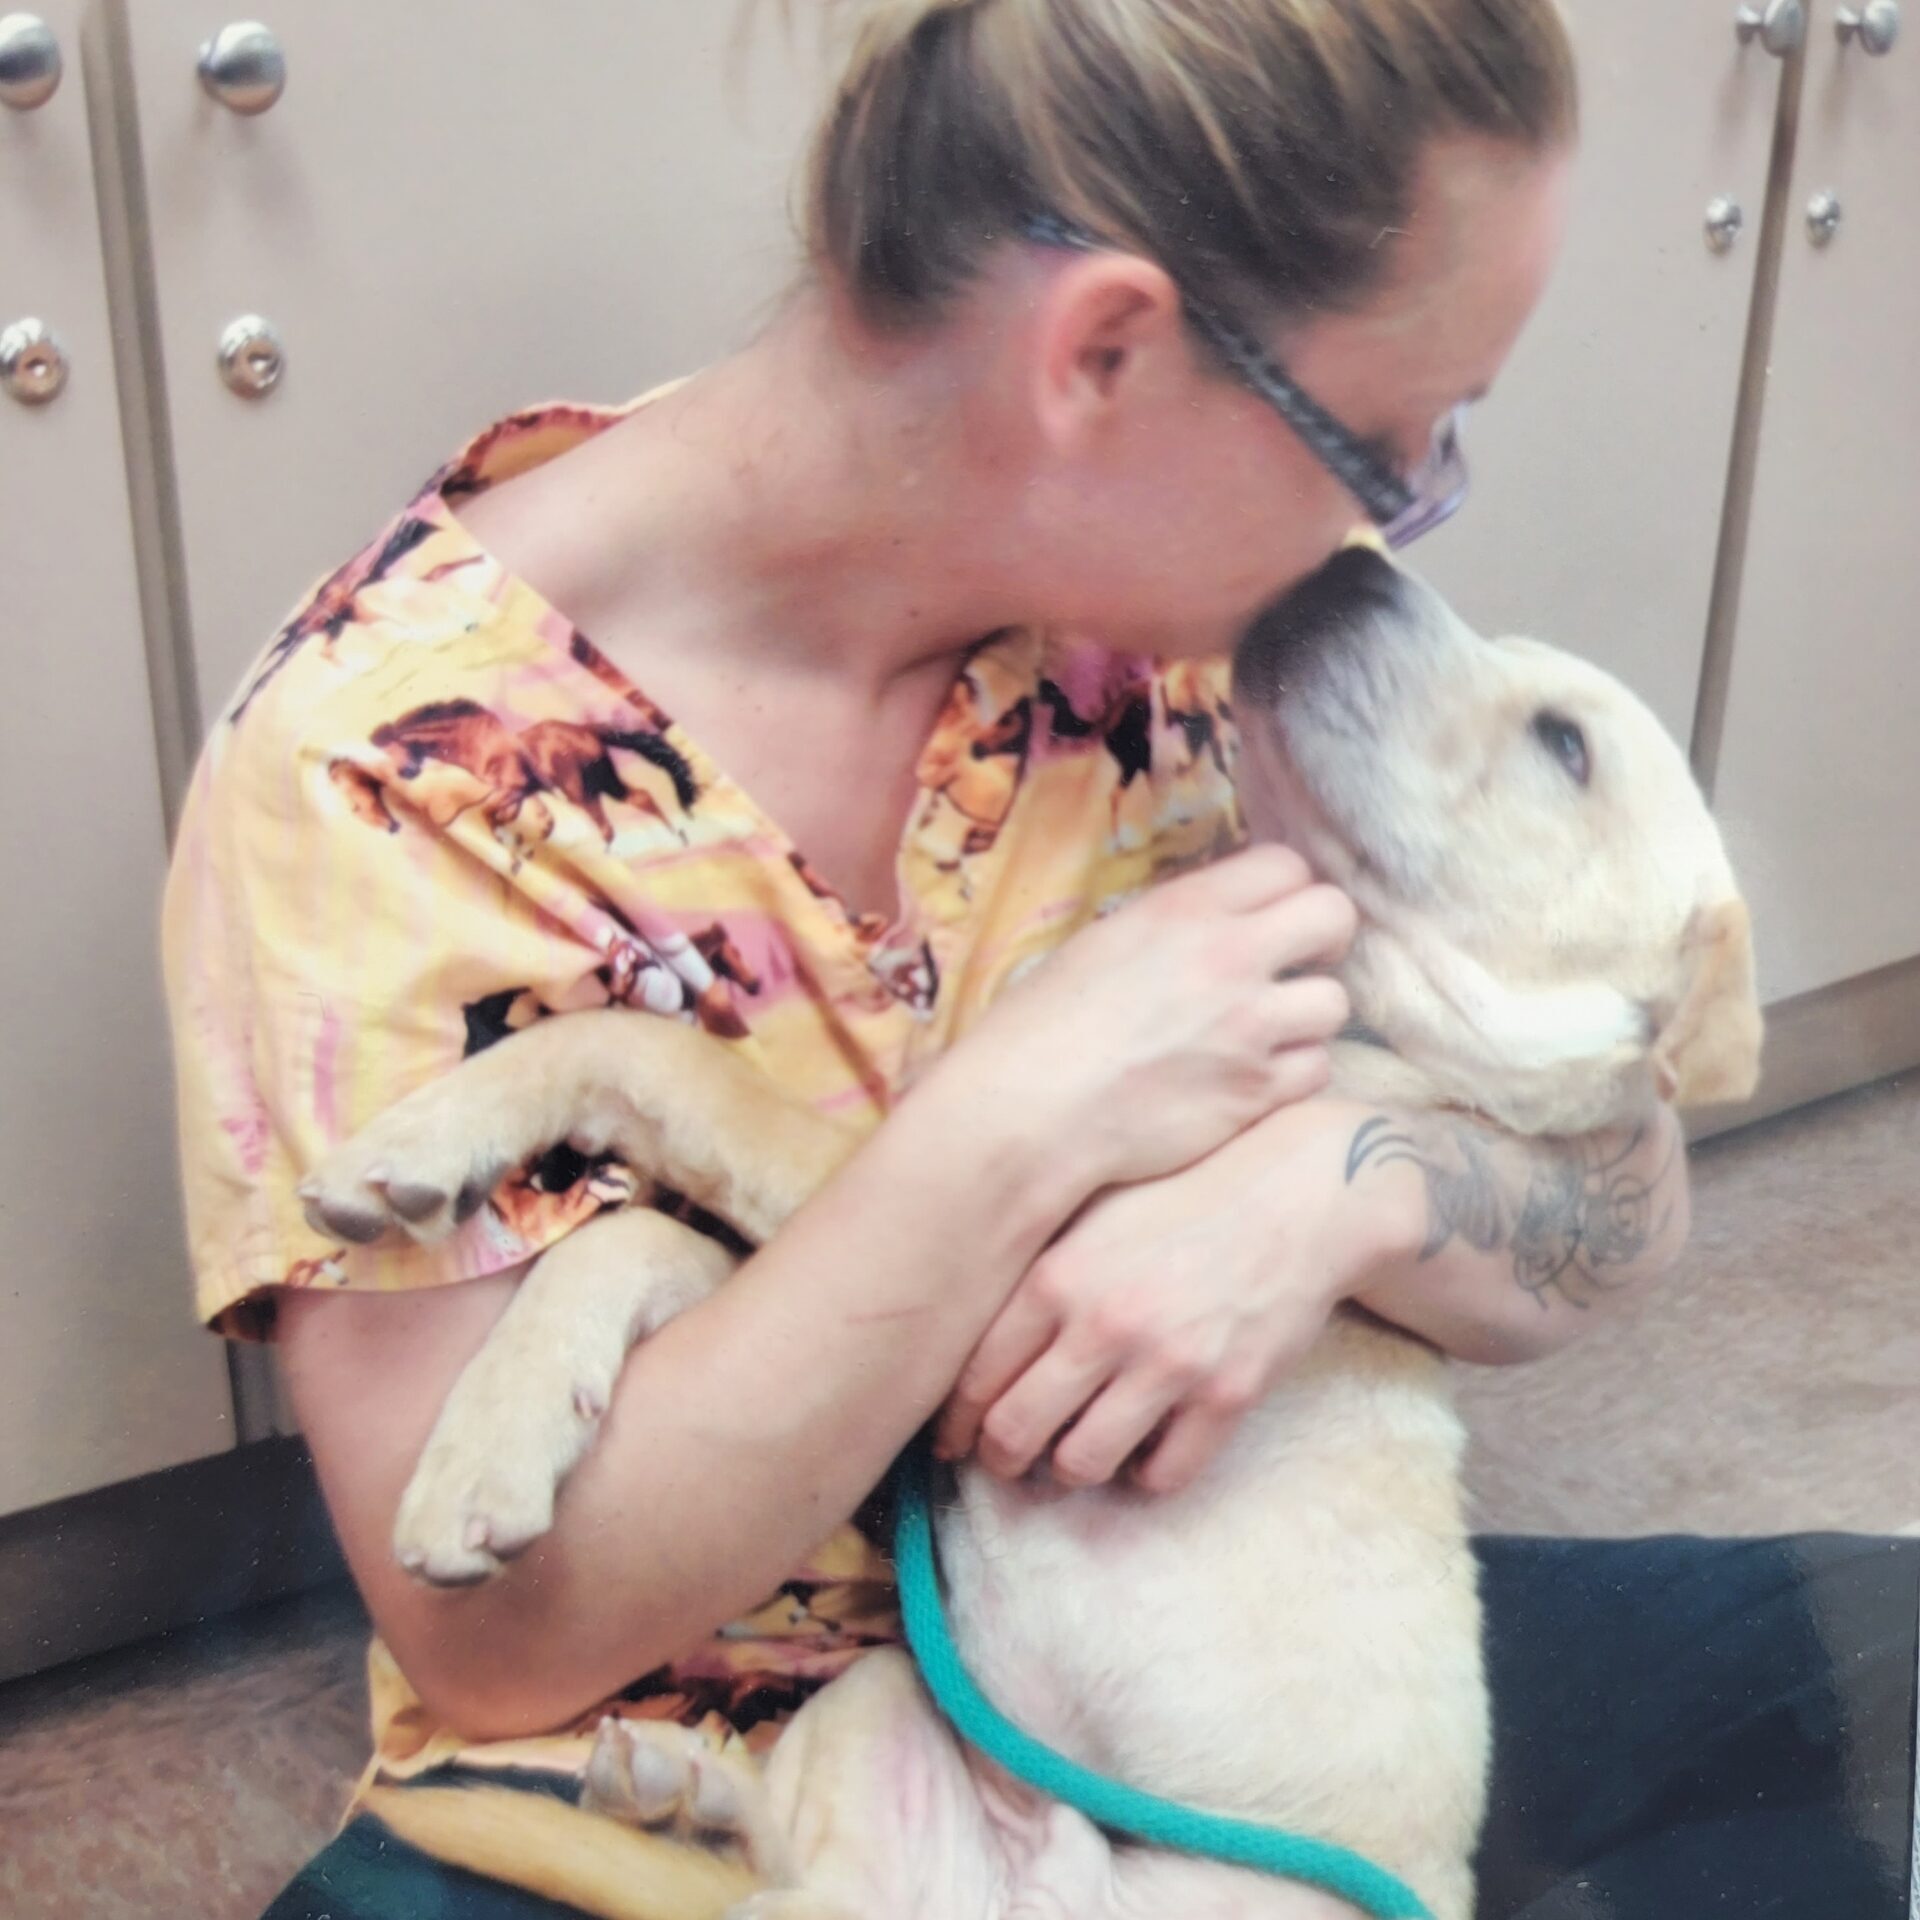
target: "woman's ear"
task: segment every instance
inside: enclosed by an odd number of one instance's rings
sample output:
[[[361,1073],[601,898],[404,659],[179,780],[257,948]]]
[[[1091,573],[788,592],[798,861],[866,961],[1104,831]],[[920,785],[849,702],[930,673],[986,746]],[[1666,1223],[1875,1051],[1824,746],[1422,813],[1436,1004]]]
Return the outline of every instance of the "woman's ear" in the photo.
[[[1758,1002],[1749,913],[1737,897],[1695,912],[1684,943],[1686,974],[1680,1000],[1654,1041],[1652,1058],[1656,1084],[1663,1099],[1680,1106],[1726,1103],[1749,1098],[1758,1082],[1764,1024]]]
[[[1070,444],[1103,427],[1121,403],[1153,373],[1165,374],[1170,363],[1160,350],[1181,344],[1180,298],[1169,276],[1151,262],[1117,252],[1076,259],[1057,273],[1043,300],[1040,329],[1039,399],[1042,427],[1056,443]]]

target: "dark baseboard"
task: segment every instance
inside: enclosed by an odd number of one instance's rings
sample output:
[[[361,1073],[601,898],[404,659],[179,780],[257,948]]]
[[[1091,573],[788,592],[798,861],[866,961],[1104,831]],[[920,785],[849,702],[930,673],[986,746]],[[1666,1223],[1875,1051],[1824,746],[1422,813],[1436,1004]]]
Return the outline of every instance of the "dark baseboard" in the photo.
[[[0,1519],[0,1681],[343,1578],[345,1570],[304,1446],[294,1439],[273,1439]]]

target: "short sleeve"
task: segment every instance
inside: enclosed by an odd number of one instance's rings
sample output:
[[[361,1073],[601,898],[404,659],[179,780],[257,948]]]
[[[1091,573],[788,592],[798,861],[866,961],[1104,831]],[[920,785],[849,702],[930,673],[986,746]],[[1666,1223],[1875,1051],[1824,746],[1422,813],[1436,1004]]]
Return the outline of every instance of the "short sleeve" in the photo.
[[[201,1318],[232,1336],[263,1334],[278,1287],[399,1289],[471,1278],[518,1264],[614,1199],[623,1168],[544,1192],[532,1171],[443,1247],[343,1249],[306,1226],[296,1188],[321,1157],[394,1101],[536,1014],[594,1001],[605,956],[385,778],[349,720],[329,739],[327,709],[295,729],[277,701],[220,722],[191,789],[169,877],[163,927],[188,1227]]]

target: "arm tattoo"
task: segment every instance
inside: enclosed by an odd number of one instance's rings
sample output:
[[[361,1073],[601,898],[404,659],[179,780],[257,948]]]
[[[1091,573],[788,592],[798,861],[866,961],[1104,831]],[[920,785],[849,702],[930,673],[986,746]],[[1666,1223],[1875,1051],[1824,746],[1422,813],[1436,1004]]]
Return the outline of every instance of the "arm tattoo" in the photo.
[[[1633,1265],[1670,1221],[1670,1210],[1655,1223],[1654,1199],[1671,1169],[1672,1160],[1650,1179],[1631,1165],[1645,1143],[1646,1130],[1574,1141],[1514,1140],[1525,1155],[1524,1169],[1506,1169],[1495,1160],[1490,1132],[1469,1122],[1375,1115],[1360,1126],[1350,1145],[1345,1174],[1350,1186],[1370,1167],[1409,1163],[1423,1174],[1428,1192],[1428,1235],[1419,1257],[1430,1260],[1457,1237],[1483,1255],[1510,1252],[1515,1282],[1546,1310],[1551,1294],[1584,1311],[1595,1297],[1622,1283],[1619,1270]]]

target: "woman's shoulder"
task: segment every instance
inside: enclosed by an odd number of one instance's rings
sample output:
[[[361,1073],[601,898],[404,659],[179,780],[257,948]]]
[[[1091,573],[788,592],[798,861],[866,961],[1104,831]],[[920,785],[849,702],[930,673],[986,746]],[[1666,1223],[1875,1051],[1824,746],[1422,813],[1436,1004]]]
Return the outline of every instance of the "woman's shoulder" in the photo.
[[[538,665],[556,644],[565,655],[573,636],[472,533],[467,518],[492,490],[594,437],[636,406],[599,408],[555,401],[519,410],[473,434],[388,521],[300,595],[249,668],[220,719],[235,744],[245,735],[271,736],[275,755],[309,727],[337,728],[341,709],[386,708],[431,680],[449,699]]]
[[[250,665],[217,722],[215,729],[236,739],[287,732],[328,704],[328,694],[361,678],[379,655],[406,638],[446,643],[472,627],[477,609],[463,604],[459,588],[435,548],[441,532],[422,497],[383,525],[372,539],[311,584],[293,604]]]

